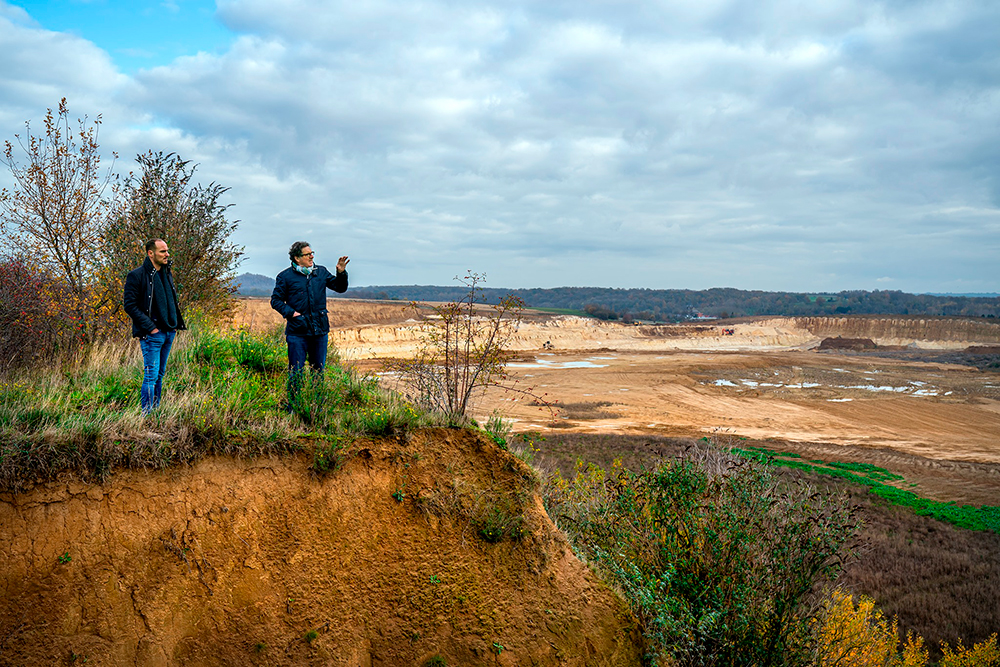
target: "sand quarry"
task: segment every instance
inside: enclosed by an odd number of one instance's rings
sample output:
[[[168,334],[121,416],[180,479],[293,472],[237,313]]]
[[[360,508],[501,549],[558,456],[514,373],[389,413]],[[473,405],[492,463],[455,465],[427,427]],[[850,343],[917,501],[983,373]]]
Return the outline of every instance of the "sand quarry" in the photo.
[[[335,473],[314,475],[309,453],[241,459],[216,455],[170,470],[122,470],[102,483],[61,476],[21,493],[0,493],[0,666],[79,664],[108,665],[424,665],[444,657],[448,664],[641,665],[640,632],[626,606],[579,561],[543,509],[533,470],[481,433],[438,427],[387,439],[358,440]],[[1000,325],[988,321],[933,318],[778,318],[665,326],[632,326],[528,311],[511,344],[510,380],[545,401],[497,390],[482,397],[475,409],[480,418],[499,408],[518,431],[707,437],[798,452],[809,458],[874,463],[904,476],[903,486],[928,498],[1000,506]],[[991,576],[990,544],[929,563],[942,549],[914,534],[885,537],[872,533],[895,569],[878,573],[890,595],[885,609],[901,615],[933,598],[944,619],[985,591],[975,573]],[[420,347],[433,307],[331,299],[332,336],[342,360],[390,385],[399,379],[383,370],[382,359],[406,357]],[[234,325],[267,330],[282,324],[265,299],[242,300]],[[518,529],[494,544],[477,537],[478,526],[489,516],[508,517]],[[841,350],[819,351],[839,335]],[[538,461],[545,465],[545,441],[539,438]],[[967,623],[965,637],[987,636]],[[640,446],[655,456],[657,440]],[[978,593],[960,587],[975,579]],[[924,588],[912,585],[915,571]]]
[[[903,475],[920,495],[964,503],[1000,505],[1000,369],[975,362],[1000,353],[1000,324],[987,320],[905,317],[774,318],[670,325],[631,325],[527,311],[512,345],[518,356],[509,368],[510,378],[552,404],[552,411],[519,394],[491,390],[476,407],[480,417],[498,409],[513,422],[515,431],[576,431],[751,439],[808,456],[875,463]],[[380,371],[379,359],[410,356],[418,346],[432,308],[401,303],[330,299],[331,336],[343,360],[373,373]],[[280,324],[266,299],[244,299],[235,323],[256,328]],[[878,346],[875,350],[819,350],[822,340],[839,336],[870,340]]]

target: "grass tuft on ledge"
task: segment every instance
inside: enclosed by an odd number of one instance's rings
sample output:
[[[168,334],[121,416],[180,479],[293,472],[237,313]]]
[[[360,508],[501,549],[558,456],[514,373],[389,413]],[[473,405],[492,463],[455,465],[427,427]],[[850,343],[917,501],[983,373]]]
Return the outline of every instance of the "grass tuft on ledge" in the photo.
[[[0,377],[0,491],[20,491],[69,471],[87,480],[100,481],[116,468],[155,469],[190,462],[211,453],[250,457],[301,450],[312,451],[315,471],[324,472],[335,469],[349,442],[364,436],[390,436],[412,428],[437,424],[439,420],[379,386],[377,378],[362,375],[343,365],[332,350],[323,376],[306,373],[298,396],[286,413],[287,355],[280,330],[266,334],[195,326],[177,336],[164,382],[162,406],[147,417],[141,416],[138,399],[143,359],[135,342],[97,345],[70,363]]]

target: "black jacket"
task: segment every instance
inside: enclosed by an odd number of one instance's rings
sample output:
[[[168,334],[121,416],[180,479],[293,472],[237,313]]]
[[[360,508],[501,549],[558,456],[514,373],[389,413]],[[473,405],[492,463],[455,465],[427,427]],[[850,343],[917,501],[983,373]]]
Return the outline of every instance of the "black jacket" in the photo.
[[[308,276],[299,273],[292,265],[277,275],[271,299],[271,307],[282,315],[286,321],[285,335],[322,335],[329,331],[326,294],[327,287],[340,294],[348,289],[348,275],[346,271],[333,275],[324,266],[316,265]],[[300,312],[300,317],[291,317],[295,312]]]
[[[153,302],[154,268],[152,261],[147,257],[141,266],[133,270],[127,275],[124,288],[124,309],[126,313],[132,320],[132,337],[145,337],[158,327],[151,318]],[[174,302],[178,304],[178,330],[186,329],[169,265],[161,269],[174,297]]]

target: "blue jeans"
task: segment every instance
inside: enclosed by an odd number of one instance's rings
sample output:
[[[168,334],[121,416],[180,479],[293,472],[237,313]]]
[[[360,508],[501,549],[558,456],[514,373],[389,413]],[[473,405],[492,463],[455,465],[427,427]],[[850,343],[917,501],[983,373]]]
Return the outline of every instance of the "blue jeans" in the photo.
[[[313,371],[320,373],[325,367],[327,352],[328,334],[316,335],[307,335],[287,334],[286,339],[288,350],[289,374],[288,393],[289,403],[294,399],[301,382],[301,376],[307,359]]]
[[[167,361],[176,332],[172,331],[161,331],[155,334],[150,334],[140,339],[140,346],[143,357],[143,380],[140,392],[140,403],[143,414],[147,414],[153,409],[159,406],[162,392],[162,380],[166,372]]]

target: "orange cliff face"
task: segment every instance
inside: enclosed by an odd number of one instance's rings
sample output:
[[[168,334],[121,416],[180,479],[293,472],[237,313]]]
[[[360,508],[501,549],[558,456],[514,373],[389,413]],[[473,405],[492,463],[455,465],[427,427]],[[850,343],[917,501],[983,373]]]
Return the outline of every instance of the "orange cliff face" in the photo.
[[[69,480],[41,485],[21,495],[0,494],[2,584],[0,665],[60,664],[74,655],[99,665],[310,665],[417,665],[438,654],[451,664],[639,665],[642,651],[636,624],[622,602],[573,556],[563,535],[552,524],[533,490],[533,472],[518,459],[471,432],[431,428],[413,433],[407,441],[358,441],[339,470],[321,478],[310,472],[305,456],[241,461],[214,456],[189,467],[154,472],[122,471],[101,485]],[[477,525],[493,509],[514,520],[500,543],[488,543],[479,536]]]

